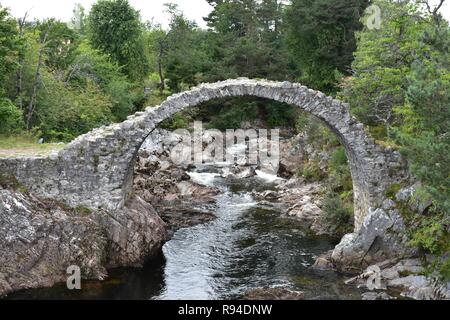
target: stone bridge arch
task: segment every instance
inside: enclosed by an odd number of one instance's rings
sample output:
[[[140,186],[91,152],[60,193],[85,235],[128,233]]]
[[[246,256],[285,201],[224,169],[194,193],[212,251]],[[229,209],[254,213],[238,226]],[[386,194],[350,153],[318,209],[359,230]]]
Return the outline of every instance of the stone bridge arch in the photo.
[[[240,78],[209,84],[203,84],[188,91],[173,95],[159,106],[148,108],[131,116],[124,122],[96,129],[79,137],[58,153],[47,158],[29,159],[9,159],[8,168],[32,193],[61,200],[72,206],[85,206],[93,209],[104,208],[111,212],[122,209],[132,189],[133,168],[138,151],[145,140],[158,124],[178,112],[210,100],[229,97],[250,96],[274,100],[296,106],[321,120],[335,133],[345,149],[349,162],[354,188],[355,218],[355,231],[359,230],[370,208],[375,208],[381,205],[385,188],[391,184],[400,165],[400,154],[386,150],[377,145],[372,138],[367,135],[362,124],[358,123],[350,114],[348,105],[304,86],[294,83]]]

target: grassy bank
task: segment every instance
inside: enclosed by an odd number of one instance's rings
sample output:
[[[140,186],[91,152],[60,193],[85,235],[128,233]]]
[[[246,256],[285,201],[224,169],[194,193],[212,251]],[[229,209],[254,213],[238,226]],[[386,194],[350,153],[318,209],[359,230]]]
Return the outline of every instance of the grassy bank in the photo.
[[[32,136],[24,135],[4,136],[0,135],[0,158],[14,157],[35,156],[45,156],[50,154],[54,151],[60,150],[66,145],[59,143],[47,143],[39,144],[38,139]]]

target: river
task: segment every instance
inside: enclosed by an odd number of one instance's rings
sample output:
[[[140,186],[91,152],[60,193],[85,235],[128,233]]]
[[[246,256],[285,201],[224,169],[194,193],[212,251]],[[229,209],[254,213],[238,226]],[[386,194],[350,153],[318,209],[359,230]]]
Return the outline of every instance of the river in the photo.
[[[261,174],[257,177],[243,180],[232,180],[221,178],[212,172],[189,172],[193,181],[206,185],[218,187],[221,191],[217,198],[215,209],[216,219],[204,224],[178,230],[163,247],[161,253],[150,261],[142,268],[126,268],[110,270],[110,277],[104,281],[82,281],[82,290],[68,291],[63,283],[50,288],[27,290],[11,294],[8,299],[200,299],[238,299],[246,292],[254,288],[269,287],[281,287],[305,292],[305,299],[360,299],[361,294],[360,290],[344,284],[345,277],[332,272],[312,270],[311,267],[317,256],[334,247],[335,243],[326,237],[317,237],[310,234],[291,218],[283,217],[276,208],[258,204],[250,194],[253,189],[262,190],[274,188],[276,177]]]

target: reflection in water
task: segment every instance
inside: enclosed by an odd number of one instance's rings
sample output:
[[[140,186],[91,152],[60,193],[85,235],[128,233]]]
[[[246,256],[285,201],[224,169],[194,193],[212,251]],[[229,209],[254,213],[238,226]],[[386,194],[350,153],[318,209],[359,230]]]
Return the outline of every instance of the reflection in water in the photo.
[[[281,286],[296,290],[304,291],[307,299],[351,299],[360,297],[359,290],[343,285],[343,278],[334,273],[313,271],[309,269],[317,256],[333,247],[329,239],[309,236],[294,220],[281,217],[279,212],[259,206],[248,192],[254,189],[262,190],[273,188],[273,177],[259,177],[242,181],[233,181],[222,179],[213,173],[190,173],[192,179],[197,182],[218,187],[222,192],[217,198],[217,219],[205,224],[179,230],[164,246],[160,256],[147,263],[143,269],[124,269],[112,270],[110,279],[103,282],[94,281],[84,282],[82,290],[73,292],[69,291],[62,285],[47,289],[30,290],[10,295],[14,299],[27,298],[135,299],[227,299],[238,298],[247,291],[259,287]]]

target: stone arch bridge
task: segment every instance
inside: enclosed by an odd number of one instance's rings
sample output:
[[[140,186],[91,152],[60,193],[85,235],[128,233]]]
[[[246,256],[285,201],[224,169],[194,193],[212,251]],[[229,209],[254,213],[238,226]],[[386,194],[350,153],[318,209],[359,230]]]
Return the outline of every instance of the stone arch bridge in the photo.
[[[7,159],[0,161],[0,172],[10,173],[33,194],[62,201],[71,206],[83,206],[94,209],[103,208],[112,213],[121,209],[130,195],[135,161],[139,149],[144,141],[159,123],[178,112],[210,100],[229,97],[248,96],[265,98],[294,105],[323,121],[336,135],[344,147],[348,158],[354,186],[355,220],[355,232],[360,229],[370,208],[378,208],[384,199],[383,191],[397,179],[396,174],[400,171],[401,161],[399,154],[379,147],[366,133],[362,124],[358,123],[350,114],[348,105],[299,84],[240,78],[211,84],[203,84],[188,91],[171,96],[159,106],[148,108],[131,116],[124,122],[96,129],[79,137],[58,153],[44,158]]]

